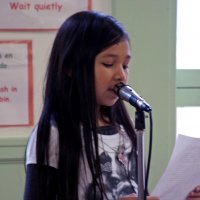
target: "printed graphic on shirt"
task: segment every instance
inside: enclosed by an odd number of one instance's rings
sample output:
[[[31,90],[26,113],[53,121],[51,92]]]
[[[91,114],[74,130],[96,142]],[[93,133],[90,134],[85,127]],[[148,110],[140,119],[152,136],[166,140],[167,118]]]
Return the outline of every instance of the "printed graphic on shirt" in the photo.
[[[100,154],[100,158],[102,174],[105,190],[108,199],[111,200],[117,200],[121,197],[128,195],[132,193],[137,193],[136,175],[136,171],[135,170],[137,166],[136,165],[135,159],[131,159],[129,158],[134,158],[135,154],[134,156],[132,152],[127,153],[122,145],[118,146],[119,151],[117,153],[103,152]],[[86,191],[85,198],[86,199],[88,200],[93,199],[92,184],[93,183],[90,183]],[[100,199],[100,195],[97,194],[97,195],[96,199]],[[119,149],[123,149],[123,151],[121,150]]]

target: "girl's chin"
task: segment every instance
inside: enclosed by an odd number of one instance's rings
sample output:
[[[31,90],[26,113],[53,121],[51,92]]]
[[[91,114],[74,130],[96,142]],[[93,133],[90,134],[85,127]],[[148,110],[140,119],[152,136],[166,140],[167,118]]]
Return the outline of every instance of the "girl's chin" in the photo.
[[[114,105],[117,101],[119,99],[117,96],[116,98],[110,99],[106,101],[102,102],[99,102],[98,105],[101,106],[106,106],[110,107]]]
[[[106,103],[105,106],[110,106],[111,107],[112,106],[117,102],[118,98],[116,100],[112,101]]]

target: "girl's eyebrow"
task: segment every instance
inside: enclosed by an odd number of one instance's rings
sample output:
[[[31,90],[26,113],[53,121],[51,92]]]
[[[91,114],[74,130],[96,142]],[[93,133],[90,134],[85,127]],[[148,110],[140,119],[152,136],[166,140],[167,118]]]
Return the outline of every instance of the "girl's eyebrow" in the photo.
[[[112,57],[115,58],[119,56],[115,54],[106,54],[101,56],[103,57],[102,58],[108,57]],[[128,54],[126,57],[126,59],[131,59],[131,55]]]

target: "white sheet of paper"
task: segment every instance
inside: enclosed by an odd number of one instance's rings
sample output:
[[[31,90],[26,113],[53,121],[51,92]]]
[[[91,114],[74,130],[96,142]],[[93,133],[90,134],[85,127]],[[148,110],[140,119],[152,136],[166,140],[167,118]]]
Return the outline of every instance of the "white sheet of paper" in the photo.
[[[178,135],[178,137],[171,157],[167,167],[151,194],[152,195],[159,196],[161,200],[185,200],[187,195],[195,186],[200,185],[200,138],[196,138],[183,135]]]

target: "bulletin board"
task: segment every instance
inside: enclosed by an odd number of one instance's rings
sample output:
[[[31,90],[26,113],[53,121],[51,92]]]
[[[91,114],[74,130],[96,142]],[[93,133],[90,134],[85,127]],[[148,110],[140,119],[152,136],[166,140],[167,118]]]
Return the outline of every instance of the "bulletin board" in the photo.
[[[92,0],[47,0],[49,1],[43,0],[1,0],[0,13],[0,31],[18,31],[16,30],[23,31],[40,31],[57,30],[60,26],[63,21],[72,14],[78,11],[83,10],[91,9],[92,4]]]
[[[0,126],[29,126],[33,125],[33,85],[32,62],[32,40],[0,40]]]

